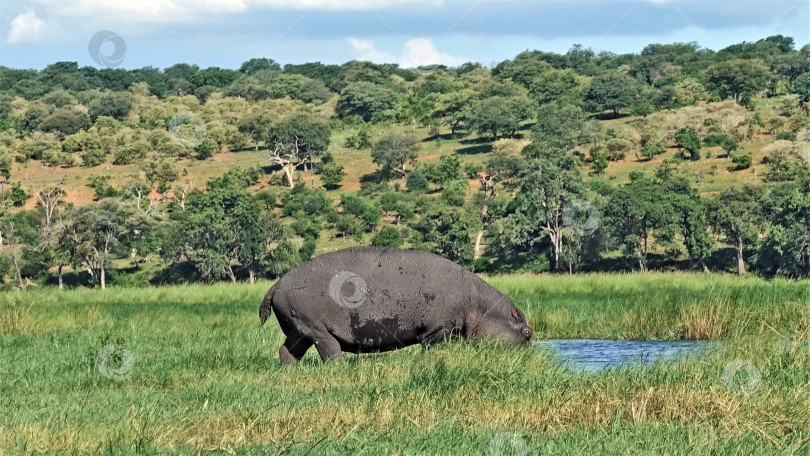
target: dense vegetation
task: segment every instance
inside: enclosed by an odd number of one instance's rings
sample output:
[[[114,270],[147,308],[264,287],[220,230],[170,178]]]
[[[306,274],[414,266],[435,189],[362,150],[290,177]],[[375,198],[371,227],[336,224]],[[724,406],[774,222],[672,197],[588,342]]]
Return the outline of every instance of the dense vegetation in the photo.
[[[24,288],[33,282],[107,285],[250,279],[277,276],[319,251],[359,244],[427,249],[482,272],[682,269],[727,270],[794,277],[810,276],[810,177],[805,129],[810,123],[810,46],[797,51],[791,38],[775,36],[713,52],[694,43],[651,44],[639,54],[598,53],[576,45],[565,55],[530,50],[487,69],[478,64],[411,69],[354,61],[341,65],[307,64],[282,66],[269,59],[250,59],[237,70],[181,64],[164,69],[97,69],[60,61],[39,71],[0,68],[0,172],[6,179],[0,190],[3,258],[0,265],[9,285]],[[238,154],[260,158],[260,166],[232,167],[226,158]],[[705,188],[705,183],[730,175],[719,188]],[[80,188],[92,189],[92,198],[82,198]],[[44,178],[28,180],[40,169]],[[447,154],[446,145],[462,146]]]
[[[689,455],[744,454],[806,454],[808,450],[810,355],[805,338],[810,315],[804,282],[676,273],[654,274],[500,277],[492,283],[523,307],[539,338],[604,337],[724,340],[701,357],[644,368],[622,368],[582,375],[538,347],[505,349],[487,344],[451,342],[424,351],[418,346],[389,353],[348,356],[344,362],[322,364],[313,349],[295,369],[280,367],[275,356],[284,336],[275,323],[259,328],[256,308],[269,283],[178,286],[146,290],[122,288],[103,293],[80,289],[66,291],[40,290],[0,295],[0,409],[11,412],[0,414],[0,452],[12,454],[285,454],[294,455],[331,454],[454,455],[488,454],[499,433],[513,433],[523,440],[530,454],[656,454]],[[723,373],[737,359],[748,361],[762,376],[746,397],[737,390],[751,380],[743,369],[733,379]],[[117,353],[105,365],[117,376],[103,375],[97,358],[108,344],[117,344],[132,353],[131,364]],[[502,454],[522,454],[506,445]]]

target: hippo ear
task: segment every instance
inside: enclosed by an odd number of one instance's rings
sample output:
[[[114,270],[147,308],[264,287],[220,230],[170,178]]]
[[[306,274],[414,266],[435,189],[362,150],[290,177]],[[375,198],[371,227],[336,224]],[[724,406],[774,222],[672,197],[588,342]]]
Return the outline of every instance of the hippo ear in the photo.
[[[518,310],[517,308],[513,308],[511,312],[512,319],[519,320],[520,315]]]

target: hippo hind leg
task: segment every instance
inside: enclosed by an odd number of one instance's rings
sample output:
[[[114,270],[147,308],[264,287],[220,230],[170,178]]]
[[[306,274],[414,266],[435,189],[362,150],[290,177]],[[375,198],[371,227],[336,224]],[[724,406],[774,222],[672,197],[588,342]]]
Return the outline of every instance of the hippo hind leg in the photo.
[[[312,342],[308,339],[302,336],[295,337],[287,337],[284,343],[280,346],[279,351],[280,360],[283,365],[287,365],[294,364],[300,360],[305,354],[308,349],[312,346]]]
[[[327,334],[316,336],[314,342],[317,350],[323,362],[325,362],[331,359],[343,359],[342,351],[339,343],[332,335],[327,333]]]

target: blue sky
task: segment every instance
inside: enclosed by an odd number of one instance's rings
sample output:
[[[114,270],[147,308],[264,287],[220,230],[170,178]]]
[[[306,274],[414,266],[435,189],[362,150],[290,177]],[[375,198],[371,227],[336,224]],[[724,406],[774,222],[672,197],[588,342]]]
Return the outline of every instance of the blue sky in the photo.
[[[742,41],[753,41],[776,33],[794,37],[799,47],[809,42],[808,0],[596,0],[485,0],[473,1],[445,0],[0,0],[0,65],[18,68],[39,68],[56,61],[77,61],[81,65],[98,65],[88,52],[88,42],[97,31],[108,30],[121,36],[126,43],[126,54],[120,67],[167,66],[180,62],[235,68],[251,57],[270,57],[284,64],[318,61],[337,64],[353,59],[398,63],[407,67],[431,63],[456,64],[472,61],[490,65],[528,49],[564,52],[577,42],[598,51],[639,52],[646,44],[695,40],[705,47],[717,49]],[[113,53],[111,42],[102,46],[101,53]]]

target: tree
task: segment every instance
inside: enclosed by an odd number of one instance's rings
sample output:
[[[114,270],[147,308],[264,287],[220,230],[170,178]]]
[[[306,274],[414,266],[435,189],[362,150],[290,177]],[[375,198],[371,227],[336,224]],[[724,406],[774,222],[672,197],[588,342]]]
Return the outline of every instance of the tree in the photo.
[[[586,126],[585,116],[579,108],[571,106],[565,106],[550,104],[539,108],[537,123],[531,128],[533,143],[529,150],[533,153],[548,149],[553,149],[563,151],[568,151],[580,145],[582,133]]]
[[[89,177],[90,184],[88,186],[94,190],[96,200],[101,200],[107,198],[118,196],[117,190],[110,185],[109,182],[111,176],[107,175],[95,175]]]
[[[252,75],[261,70],[281,71],[281,65],[276,62],[272,59],[266,58],[253,58],[242,63],[239,70],[242,73]]]
[[[547,57],[550,57],[538,51],[527,51],[519,54],[512,60],[507,60],[498,64],[492,71],[492,75],[499,80],[511,80],[528,88],[535,79],[542,74],[552,69],[552,64],[550,64]]]
[[[592,168],[596,175],[602,175],[609,165],[609,161],[606,153],[602,151],[597,151],[594,155],[592,161]]]
[[[173,164],[174,160],[165,158],[154,157],[143,169],[144,174],[151,186],[157,185],[158,193],[164,194],[174,182],[178,179],[179,175],[176,168]]]
[[[224,88],[228,86],[242,75],[239,71],[228,69],[224,69],[217,67],[210,67],[203,70],[198,71],[188,78],[188,82],[193,90],[194,89],[207,85],[219,88]]]
[[[71,257],[86,268],[95,283],[102,289],[106,288],[107,271],[111,266],[111,261],[114,257],[128,255],[133,245],[141,238],[147,235],[152,224],[151,220],[129,206],[115,199],[106,199],[95,205],[83,206],[69,210],[65,214],[61,232],[59,234],[59,243],[70,246]]]
[[[639,91],[639,86],[636,80],[628,75],[617,72],[611,72],[597,77],[592,80],[590,88],[586,94],[585,99],[585,105],[590,112],[599,113],[608,110],[613,112],[615,118],[619,118],[619,112],[624,109],[629,108],[632,104]]]
[[[409,191],[423,191],[427,190],[428,186],[428,181],[424,173],[417,169],[408,174],[406,182],[406,186]]]
[[[735,187],[726,189],[710,203],[711,225],[724,236],[727,242],[735,246],[736,253],[738,275],[743,277],[746,273],[744,255],[745,245],[757,241],[765,220],[764,213],[764,192],[761,187],[747,185],[739,188]]]
[[[345,174],[343,166],[342,166],[336,162],[332,161],[322,166],[321,171],[321,181],[326,188],[333,189],[339,187]]]
[[[507,239],[514,245],[522,246],[533,252],[546,237],[551,242],[554,261],[553,266],[556,271],[562,271],[561,255],[563,250],[565,221],[564,214],[567,204],[582,197],[584,190],[584,186],[574,157],[561,151],[551,151],[546,154],[528,161],[518,175],[514,184],[518,190],[510,207],[510,213],[507,217]]]
[[[747,169],[751,167],[753,163],[753,158],[751,154],[746,152],[741,153],[737,153],[732,156],[732,162],[734,166],[729,167],[729,170],[733,171],[737,171]]]
[[[749,98],[754,94],[765,89],[773,76],[769,69],[759,60],[736,59],[718,63],[707,68],[705,75],[706,85],[708,89],[724,99],[731,97],[738,105],[744,98]]]
[[[101,116],[106,116],[118,120],[123,120],[129,113],[133,106],[133,100],[131,94],[124,92],[105,92],[97,99],[89,105],[89,113],[91,118],[94,122]]]
[[[692,127],[685,127],[678,130],[675,134],[675,140],[680,143],[683,149],[689,152],[691,160],[700,160],[700,152],[702,141],[699,132]]]
[[[194,158],[197,160],[202,161],[212,157],[218,149],[217,143],[210,138],[204,138],[194,149]]]
[[[480,229],[480,223],[477,217],[463,208],[449,205],[440,200],[430,205],[425,211],[422,218],[410,226],[415,230],[412,244],[417,248],[430,251],[458,263],[470,267],[474,259],[474,253],[471,243],[472,234]]]
[[[673,175],[669,169],[665,167],[660,169],[657,176],[663,188],[663,193],[666,199],[666,203],[672,206],[674,214],[669,231],[662,236],[663,240],[673,241],[670,233],[679,232],[685,248],[689,257],[692,268],[699,266],[706,272],[708,271],[705,261],[714,249],[714,243],[709,236],[709,225],[707,219],[707,207],[697,190],[691,187],[688,179]]]
[[[57,209],[62,199],[66,196],[66,192],[61,187],[55,186],[40,187],[34,193],[38,206],[42,207],[43,211],[43,217],[42,224],[44,237],[51,237],[53,228],[57,218]]]
[[[521,118],[516,108],[516,101],[511,99],[500,96],[493,96],[480,101],[475,105],[469,117],[470,122],[480,134],[491,133],[494,141],[498,139],[499,135],[504,134],[512,134],[518,129]]]
[[[294,172],[297,168],[326,152],[330,141],[331,130],[327,122],[304,114],[299,114],[283,120],[271,126],[266,137],[266,142],[269,152],[267,158],[272,162],[281,166],[290,188],[295,188]]]
[[[263,210],[260,202],[255,197],[246,198],[234,207],[233,214],[236,238],[233,240],[238,243],[236,254],[236,258],[244,269],[248,271],[249,282],[254,283],[259,269],[264,263],[269,252],[269,242],[281,240],[284,232],[280,221],[270,212]]]
[[[387,87],[369,82],[362,81],[350,84],[340,92],[340,97],[336,108],[339,115],[343,117],[354,115],[360,116],[365,121],[370,121],[373,115],[394,108],[399,100],[399,94],[394,90]]]
[[[435,165],[427,165],[424,170],[425,175],[429,181],[441,186],[444,186],[449,183],[461,179],[463,176],[460,161],[456,155],[445,155],[440,157],[440,162]]]
[[[21,290],[25,290],[30,282],[30,278],[24,276],[22,271],[23,267],[20,253],[25,247],[25,241],[24,236],[20,236],[19,221],[13,216],[1,221],[4,223],[0,228],[0,234],[8,246],[8,251],[7,255],[11,262],[14,272],[14,278],[18,283],[17,287]]]
[[[802,102],[810,102],[810,71],[797,77],[794,83],[794,93],[799,95]]]
[[[454,91],[440,95],[436,103],[436,107],[431,114],[433,118],[450,127],[451,131],[451,135],[455,135],[457,129],[468,119],[470,112],[476,93],[468,88],[462,90]]]
[[[60,108],[41,122],[37,128],[47,132],[57,131],[65,135],[72,135],[91,126],[90,118],[86,113],[69,108]]]
[[[270,212],[264,210],[261,203],[254,197],[231,174],[208,181],[205,192],[195,191],[188,196],[183,212],[176,214],[178,224],[173,236],[165,243],[161,254],[172,262],[184,258],[188,259],[204,280],[214,280],[227,277],[234,283],[237,277],[232,265],[238,261],[247,271],[251,281],[255,280],[258,270],[267,259],[269,252],[268,243],[283,237],[283,230]]]
[[[801,52],[792,52],[792,53],[776,56],[771,65],[773,69],[774,73],[782,77],[790,83],[794,82],[798,76],[810,71],[810,60],[806,54]]]
[[[552,69],[542,73],[532,81],[529,90],[530,95],[540,106],[551,103],[557,103],[564,106],[577,106],[581,108],[586,87],[581,80],[582,78],[572,69]]]
[[[58,286],[60,290],[64,288],[63,279],[63,269],[70,261],[69,246],[59,244],[59,233],[62,229],[62,225],[60,215],[58,208],[63,199],[67,194],[60,186],[48,186],[38,188],[35,193],[38,206],[42,208],[43,216],[41,224],[41,235],[42,241],[38,248],[50,265],[57,267]]]
[[[296,98],[306,103],[324,103],[330,100],[334,95],[321,80],[307,79],[301,86],[295,98]]]
[[[640,149],[640,154],[644,159],[650,160],[656,156],[666,151],[667,147],[666,143],[662,140],[653,140],[648,142]]]
[[[493,216],[490,210],[493,201],[497,196],[497,185],[501,184],[505,181],[512,178],[517,175],[520,168],[521,162],[520,158],[506,155],[502,153],[495,153],[486,163],[483,171],[476,173],[478,180],[481,185],[479,193],[480,197],[476,199],[477,206],[481,208],[480,222],[481,220],[481,227],[476,236],[474,244],[474,260],[480,258],[481,242],[486,228],[491,223]]]
[[[394,173],[401,177],[405,177],[407,173],[406,168],[407,163],[414,160],[418,153],[418,147],[417,140],[413,135],[400,131],[391,131],[380,138],[373,144],[371,154],[374,163],[380,166],[383,172],[387,175]]]
[[[372,237],[371,244],[372,246],[387,247],[398,248],[402,245],[403,241],[401,234],[394,226],[386,225]]]
[[[662,239],[666,237],[666,228],[673,216],[674,212],[670,204],[665,204],[665,198],[660,183],[640,173],[631,175],[631,182],[615,190],[612,195],[606,209],[607,220],[604,226],[610,226],[612,235],[621,247],[626,256],[637,263],[640,270],[644,273],[648,268],[647,258],[650,248],[650,243],[656,239],[656,235],[660,230]]]
[[[238,129],[241,133],[248,135],[253,141],[255,150],[259,151],[259,142],[266,139],[270,128],[275,117],[266,111],[261,111],[252,113],[239,120]]]
[[[772,191],[767,204],[768,218],[771,223],[768,239],[759,254],[761,263],[764,259],[770,264],[764,265],[772,273],[779,273],[793,278],[810,276],[810,179],[806,179],[801,182],[787,184],[777,187]]]

